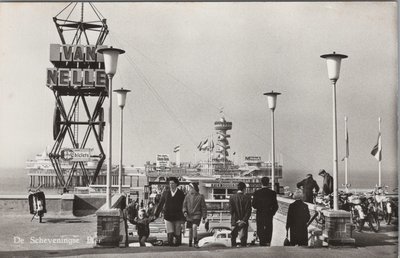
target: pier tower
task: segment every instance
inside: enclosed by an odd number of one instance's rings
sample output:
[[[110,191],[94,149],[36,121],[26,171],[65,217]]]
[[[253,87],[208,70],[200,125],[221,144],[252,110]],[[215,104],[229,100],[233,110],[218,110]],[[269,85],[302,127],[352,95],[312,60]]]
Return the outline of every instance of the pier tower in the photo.
[[[216,153],[217,153],[216,161],[220,162],[224,164],[225,167],[228,162],[230,162],[228,158],[229,154],[228,150],[230,149],[228,138],[230,138],[230,136],[231,135],[227,134],[227,131],[232,129],[232,122],[227,122],[224,116],[222,116],[219,121],[214,122],[216,132],[218,136],[216,145],[217,145]]]
[[[58,44],[50,44],[50,62],[55,66],[47,69],[47,87],[54,93],[55,103],[53,126],[53,137],[55,141],[49,155],[60,185],[66,189],[71,185],[71,181],[79,166],[84,185],[94,184],[105,159],[105,155],[101,144],[105,124],[104,120],[103,103],[108,94],[108,84],[104,68],[103,56],[96,52],[97,48],[101,48],[104,41],[109,32],[107,27],[106,20],[92,3],[70,3],[53,18],[60,40]],[[95,171],[89,175],[87,168],[87,163],[97,159],[97,165]],[[89,21],[84,21],[84,6],[91,11]],[[95,148],[86,148],[89,139]],[[79,132],[83,132],[80,138]],[[85,11],[85,15],[90,13]]]

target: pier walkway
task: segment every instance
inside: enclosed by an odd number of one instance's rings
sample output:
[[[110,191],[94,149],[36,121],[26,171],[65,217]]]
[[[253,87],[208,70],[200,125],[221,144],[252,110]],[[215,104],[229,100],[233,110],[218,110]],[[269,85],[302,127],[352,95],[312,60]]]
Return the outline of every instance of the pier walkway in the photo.
[[[271,247],[261,247],[255,246],[243,248],[188,248],[187,239],[183,239],[183,246],[177,247],[140,247],[118,248],[94,248],[93,238],[96,234],[96,216],[92,215],[83,217],[65,216],[46,214],[41,225],[37,220],[30,221],[32,217],[27,214],[20,215],[10,213],[1,215],[0,226],[1,231],[0,238],[0,257],[49,257],[72,256],[95,257],[186,257],[274,257],[322,257],[326,258],[335,257],[398,257],[398,233],[397,226],[392,225],[388,226],[383,225],[379,233],[373,233],[367,229],[362,233],[354,233],[357,247],[349,248],[336,248],[324,247],[320,248],[298,247],[282,247],[285,234],[285,224],[281,221],[285,218],[277,216],[274,222],[274,230]]]

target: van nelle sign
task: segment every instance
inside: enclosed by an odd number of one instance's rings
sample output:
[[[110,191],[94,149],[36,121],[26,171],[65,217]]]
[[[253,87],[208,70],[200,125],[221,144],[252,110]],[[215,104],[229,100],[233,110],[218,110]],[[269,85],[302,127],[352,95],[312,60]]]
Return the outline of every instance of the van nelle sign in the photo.
[[[61,158],[66,161],[75,161],[73,162],[89,161],[90,159],[91,153],[91,149],[74,149],[64,148],[66,149],[62,149],[60,153],[61,154]]]
[[[75,87],[106,87],[106,76],[104,68],[104,60],[103,55],[96,52],[97,49],[106,47],[107,46],[81,45],[70,45],[50,44],[50,61],[56,66],[53,68],[47,68],[47,86],[50,87],[54,86]]]

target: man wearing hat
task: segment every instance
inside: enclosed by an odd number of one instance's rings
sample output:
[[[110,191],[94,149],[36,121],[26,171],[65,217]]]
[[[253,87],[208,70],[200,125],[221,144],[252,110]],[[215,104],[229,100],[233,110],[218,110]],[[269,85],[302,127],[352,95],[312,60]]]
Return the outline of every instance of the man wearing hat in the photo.
[[[202,219],[204,224],[207,214],[207,210],[205,200],[203,195],[199,193],[199,189],[198,184],[190,183],[190,189],[188,193],[185,197],[183,204],[183,213],[186,218],[187,222],[187,227],[189,230],[189,247],[191,247],[194,239],[194,247],[198,247],[197,229],[200,224],[200,220]]]
[[[229,199],[229,203],[231,218],[232,233],[231,234],[231,241],[232,247],[236,247],[236,238],[240,232],[240,238],[241,246],[245,247],[247,244],[248,228],[249,224],[248,221],[251,215],[251,196],[245,195],[245,191],[246,185],[242,182],[238,182],[238,190],[236,194],[232,195]]]
[[[318,174],[323,177],[323,184],[322,191],[324,195],[328,195],[332,193],[333,191],[333,179],[331,175],[327,173],[324,169],[321,169]]]
[[[313,203],[313,191],[315,190],[316,194],[318,192],[320,188],[319,187],[315,180],[313,178],[311,174],[307,174],[305,179],[298,183],[297,184],[297,188],[299,188],[303,190],[303,200],[304,202]]]

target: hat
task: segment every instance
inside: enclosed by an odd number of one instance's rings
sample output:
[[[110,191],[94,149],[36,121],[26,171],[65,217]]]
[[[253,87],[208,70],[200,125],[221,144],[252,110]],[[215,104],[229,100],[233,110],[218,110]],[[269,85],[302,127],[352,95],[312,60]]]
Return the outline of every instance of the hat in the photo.
[[[310,173],[305,176],[307,177],[312,177],[312,173],[311,175]]]
[[[320,169],[318,175],[320,175],[325,173],[327,172],[323,169]]]
[[[196,192],[199,192],[199,189],[198,184],[192,183],[190,183],[189,186],[193,188]]]

